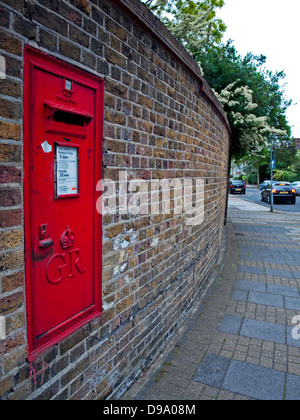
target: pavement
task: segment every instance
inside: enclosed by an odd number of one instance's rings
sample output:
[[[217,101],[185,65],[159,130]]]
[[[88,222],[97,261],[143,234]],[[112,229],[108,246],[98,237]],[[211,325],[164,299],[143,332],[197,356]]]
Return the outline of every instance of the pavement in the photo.
[[[213,274],[212,284],[190,316],[162,354],[122,396],[119,400],[173,400],[300,400],[300,214],[290,213],[272,213],[260,205],[248,202],[238,197],[234,196],[229,198],[228,222],[225,230],[222,257]]]

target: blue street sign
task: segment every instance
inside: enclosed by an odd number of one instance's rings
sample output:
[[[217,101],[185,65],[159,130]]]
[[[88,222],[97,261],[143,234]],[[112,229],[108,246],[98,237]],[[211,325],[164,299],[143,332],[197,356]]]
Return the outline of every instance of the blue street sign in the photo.
[[[275,159],[272,159],[271,162],[271,168],[274,169],[275,169]]]

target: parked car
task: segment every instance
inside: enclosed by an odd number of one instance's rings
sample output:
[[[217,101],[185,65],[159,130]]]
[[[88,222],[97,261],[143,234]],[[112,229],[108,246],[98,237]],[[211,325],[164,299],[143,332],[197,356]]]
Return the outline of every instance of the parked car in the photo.
[[[241,194],[246,194],[246,186],[244,182],[245,181],[239,180],[232,180],[230,184],[230,194],[238,193]]]
[[[272,188],[270,183],[261,193],[262,199],[262,201],[265,201],[270,204],[271,198],[271,194],[273,194],[274,199],[274,203],[281,202],[290,202],[291,204],[295,204],[296,202],[296,191],[294,187],[288,182],[277,182],[273,183],[273,187]]]
[[[270,183],[271,185],[271,180],[265,180],[264,182],[260,184],[259,189],[262,190],[266,188]]]
[[[294,182],[291,184],[292,186],[296,191],[296,195],[300,195],[300,181],[295,181],[297,182]]]

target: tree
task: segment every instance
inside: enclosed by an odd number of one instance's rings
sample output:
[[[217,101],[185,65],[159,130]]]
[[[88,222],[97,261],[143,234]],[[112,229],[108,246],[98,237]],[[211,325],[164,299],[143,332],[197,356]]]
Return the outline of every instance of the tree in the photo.
[[[150,7],[153,12],[161,19],[174,35],[185,47],[192,55],[207,44],[212,44],[220,42],[226,29],[224,22],[216,17],[216,9],[221,8],[224,4],[224,0],[200,0],[196,1],[192,0],[144,0],[145,4]]]
[[[274,135],[284,141],[290,139],[291,131],[286,119],[286,111],[291,102],[285,98],[284,89],[281,85],[285,76],[284,72],[271,72],[264,68],[266,60],[265,55],[255,56],[251,53],[242,58],[233,45],[232,40],[222,45],[221,40],[226,27],[224,23],[216,17],[216,10],[224,5],[224,0],[143,0],[156,13],[191,54],[201,67],[203,75],[215,92],[223,106],[232,129],[232,156],[237,159],[259,153],[266,147],[270,137]]]
[[[208,82],[217,93],[227,115],[233,132],[233,148],[232,153],[234,157],[239,158],[260,152],[267,144],[271,135],[279,138],[284,142],[291,138],[291,130],[286,119],[286,111],[291,102],[286,99],[284,93],[284,88],[280,85],[285,76],[284,72],[270,72],[264,68],[266,56],[255,56],[249,52],[244,58],[237,52],[231,41],[227,43],[212,47],[207,47],[196,54],[196,59],[200,60],[204,75]]]
[[[218,94],[216,91],[216,95],[226,111],[231,127],[233,140],[232,155],[236,158],[240,158],[244,156],[259,153],[266,145],[266,140],[272,135],[276,135],[277,137],[286,135],[285,131],[271,127],[268,123],[268,116],[257,116],[255,112],[258,108],[257,104],[253,102],[253,91],[247,86],[237,86],[239,81],[236,81],[229,85]]]

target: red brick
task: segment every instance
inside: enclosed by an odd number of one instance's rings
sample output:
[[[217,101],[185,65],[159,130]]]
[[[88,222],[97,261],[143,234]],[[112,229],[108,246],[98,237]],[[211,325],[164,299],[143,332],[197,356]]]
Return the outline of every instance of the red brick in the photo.
[[[19,210],[0,211],[0,228],[4,228],[17,226],[21,225],[22,221],[22,211],[21,209]]]
[[[19,189],[15,188],[1,188],[0,191],[0,207],[10,207],[18,205],[21,203],[21,193]]]
[[[3,341],[0,341],[0,354],[3,354],[11,352],[21,346],[25,345],[25,341],[24,334],[22,333],[20,333],[16,336]],[[1,392],[0,394],[1,396]]]
[[[0,183],[9,183],[20,182],[21,180],[21,170],[17,168],[9,166],[0,165]]]
[[[20,273],[13,274],[2,278],[2,292],[4,293],[11,292],[14,290],[24,286],[24,276],[23,272],[18,272]]]
[[[23,264],[24,258],[23,251],[13,251],[15,252],[11,252],[5,253],[0,255],[0,271],[20,269]]]
[[[89,15],[91,11],[91,7],[89,2],[87,1],[89,0],[71,0],[71,4],[75,6],[77,8],[83,12],[87,15],[89,16]]]
[[[2,49],[12,54],[18,55],[21,56],[22,52],[22,42],[17,38],[8,33],[4,32],[5,31],[0,30],[1,48]]]
[[[23,305],[24,301],[24,297],[23,292],[18,292],[2,299],[0,299],[0,312],[3,316],[16,311],[17,310]]]
[[[3,121],[0,121],[0,139],[20,140],[21,136],[21,126],[17,124],[12,123]],[[8,146],[13,146],[11,145],[5,145]],[[1,150],[0,148],[0,152],[1,154]]]

